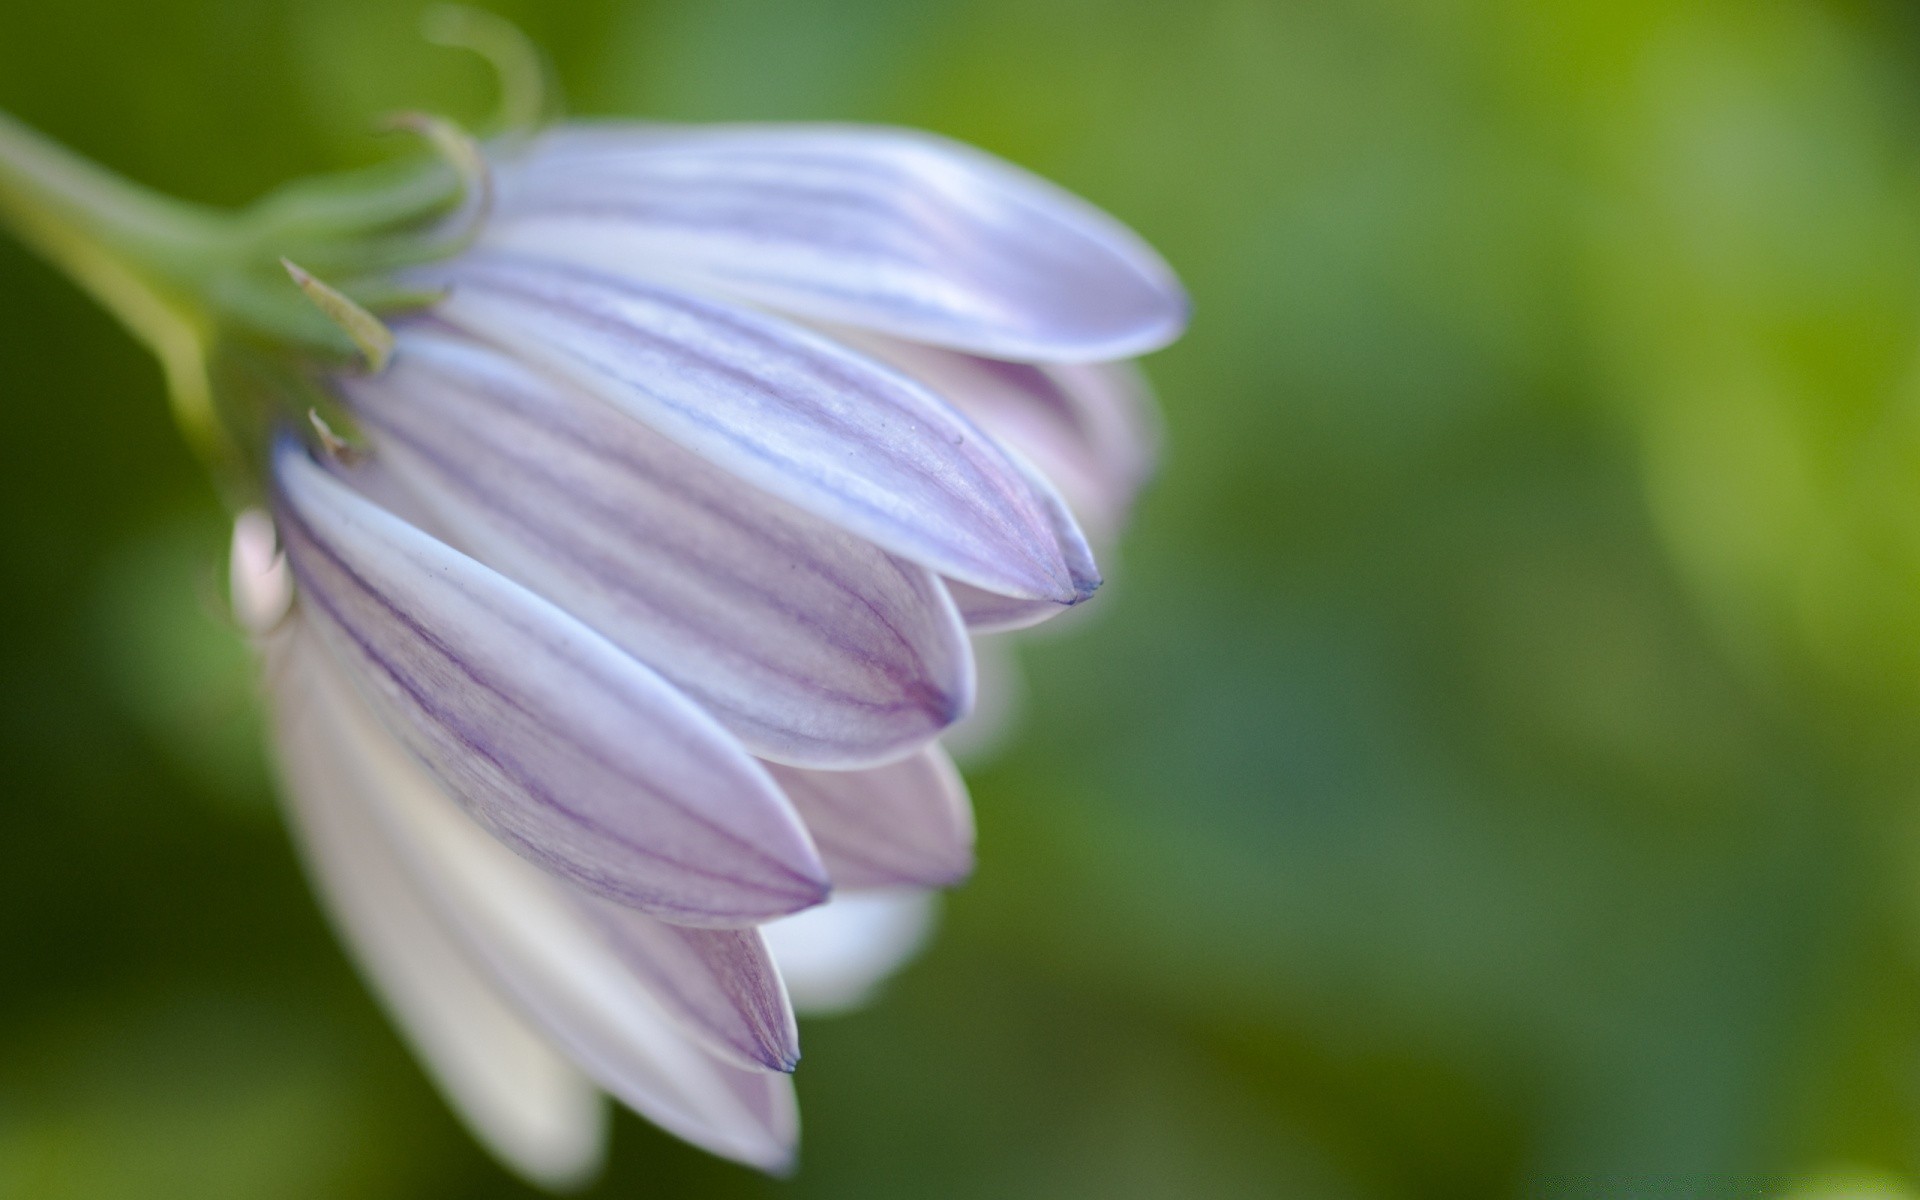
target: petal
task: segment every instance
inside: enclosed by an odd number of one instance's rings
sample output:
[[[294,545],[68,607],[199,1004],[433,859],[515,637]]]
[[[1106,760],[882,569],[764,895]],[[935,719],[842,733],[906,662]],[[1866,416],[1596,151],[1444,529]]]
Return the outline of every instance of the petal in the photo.
[[[341,381],[378,462],[431,513],[436,529],[470,554],[559,605],[657,671],[763,757],[817,767],[846,768],[890,760],[923,745],[964,712],[971,699],[971,660],[964,633],[936,577],[838,528],[753,489],[591,395],[520,365],[493,348],[430,329],[403,330],[392,368],[378,378]]]
[[[838,893],[827,905],[768,924],[763,929],[797,1009],[815,1016],[845,1011],[866,1003],[880,984],[913,957],[927,942],[937,913],[936,895],[912,889]]]
[[[597,898],[588,898],[583,903],[602,940],[689,1034],[722,1059],[747,1069],[791,1072],[799,1058],[798,1033],[781,978],[758,930],[705,930],[671,925]]]
[[[313,753],[331,758],[351,774],[353,785],[331,798],[377,828],[405,869],[403,877],[491,982],[587,1075],[622,1101],[670,1132],[716,1153],[778,1172],[790,1164],[797,1126],[790,1081],[784,1074],[736,1069],[714,1058],[682,1032],[657,997],[609,946],[559,882],[520,860],[464,815],[385,729],[326,649],[316,647],[303,674],[313,702],[341,734],[333,743],[316,740]]]
[[[967,627],[978,634],[1026,628],[1063,613],[1079,602],[1061,604],[1048,599],[1032,599],[1009,595],[950,579],[947,588]],[[1080,595],[1089,597],[1099,585],[1102,577],[1086,537],[1065,501],[1044,476],[1010,453],[1016,464],[1026,473],[1034,492],[1042,504]]]
[[[503,157],[498,170],[501,202],[486,242],[624,272],[671,278],[809,317],[857,325],[917,340],[1010,359],[1093,361],[1135,356],[1172,342],[1186,323],[1187,300],[1166,264],[1137,236],[1107,215],[1049,183],[983,152],[925,133],[874,126],[684,127],[609,124],[566,130],[540,141],[525,158]]]
[[[276,519],[305,607],[386,722],[472,815],[515,850],[586,890],[679,924],[747,925],[817,903],[826,893],[824,870],[797,816],[766,774],[720,726],[648,669],[572,617],[359,496],[288,441],[275,452]]]
[[[943,750],[933,746],[911,757],[879,768],[848,772],[811,771],[771,765],[770,769],[808,825],[836,888],[870,888],[894,886],[945,887],[962,881],[973,869],[974,824],[965,785]]]
[[[921,381],[1050,480],[1097,543],[1117,537],[1138,492],[1153,472],[1159,446],[1159,417],[1145,378],[1132,363],[1030,364],[986,358],[837,327],[827,333]]]
[[[276,627],[289,610],[292,599],[292,579],[284,558],[280,555],[271,519],[262,509],[248,509],[236,518],[231,543],[229,579],[232,611],[241,628],[256,637],[266,635]]]
[[[549,1188],[574,1186],[596,1172],[603,1157],[607,1122],[599,1091],[511,1008],[473,966],[427,907],[365,808],[364,746],[326,703],[316,703],[305,668],[322,652],[308,632],[287,631],[269,640],[269,677],[275,683],[274,731],[294,840],[342,942],[435,1082],[480,1141],[526,1177]]]
[[[435,314],[577,384],[737,477],[909,560],[964,581],[1005,594],[1070,602],[1080,596],[1040,499],[993,441],[928,390],[811,331],[778,320],[661,287],[537,259],[475,254],[421,277],[452,289]]]

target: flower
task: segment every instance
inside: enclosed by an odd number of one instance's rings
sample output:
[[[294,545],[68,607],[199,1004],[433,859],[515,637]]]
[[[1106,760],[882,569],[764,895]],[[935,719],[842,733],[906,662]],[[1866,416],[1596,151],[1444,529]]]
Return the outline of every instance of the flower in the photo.
[[[800,1056],[791,997],[832,1008],[854,1003],[925,938],[934,892],[971,872],[974,830],[964,786],[938,742],[975,704],[974,635],[1030,626],[1087,600],[1101,582],[1089,542],[1113,538],[1152,460],[1150,403],[1126,359],[1166,344],[1184,324],[1184,297],[1160,258],[1112,219],[1007,163],[927,134],[879,128],[573,125],[490,149],[489,182],[457,252],[414,256],[388,272],[390,286],[424,298],[387,323],[303,271],[295,279],[371,353],[376,369],[320,372],[310,438],[281,418],[231,423],[236,441],[257,427],[264,483],[233,529],[233,608],[263,655],[274,745],[296,841],[342,938],[434,1079],[479,1137],[531,1180],[562,1186],[593,1172],[605,1141],[603,1092],[707,1150],[777,1173],[791,1166],[799,1123],[789,1074]],[[89,285],[130,313],[192,287],[132,273]]]

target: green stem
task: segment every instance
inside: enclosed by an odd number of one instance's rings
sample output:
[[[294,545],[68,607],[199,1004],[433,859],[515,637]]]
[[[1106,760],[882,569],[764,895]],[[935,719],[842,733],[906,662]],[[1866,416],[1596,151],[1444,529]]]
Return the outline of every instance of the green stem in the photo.
[[[392,298],[391,272],[457,250],[442,228],[447,217],[477,185],[441,160],[414,160],[306,180],[282,189],[247,210],[228,212],[167,198],[102,169],[0,112],[0,227],[8,227],[89,293],[156,355],[162,366],[177,421],[194,446],[217,470],[244,461],[215,397],[209,366],[217,348],[223,360],[241,340],[325,359],[352,354],[355,343],[289,281],[281,263],[289,259],[338,285],[348,303],[359,293]]]
[[[214,460],[226,458],[230,450],[215,410],[207,365],[211,334],[208,316],[189,300],[182,282],[217,255],[226,221],[218,215],[155,194],[76,156],[0,111],[0,220],[94,297],[160,359],[177,419],[197,450]]]

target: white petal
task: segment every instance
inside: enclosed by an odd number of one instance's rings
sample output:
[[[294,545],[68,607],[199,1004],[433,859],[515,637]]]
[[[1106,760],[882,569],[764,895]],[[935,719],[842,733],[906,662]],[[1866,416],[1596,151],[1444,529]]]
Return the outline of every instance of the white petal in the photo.
[[[799,819],[766,774],[722,728],[647,668],[564,612],[364,499],[289,443],[275,452],[276,520],[300,589],[301,601],[382,717],[465,808],[516,851],[587,890],[678,924],[744,926],[817,903],[826,891],[825,873]]]
[[[814,767],[845,769],[893,759],[924,744],[964,712],[971,700],[971,662],[965,636],[936,576],[819,519],[756,491],[603,402],[563,382],[534,373],[491,347],[442,332],[403,329],[392,368],[377,378],[341,381],[380,464],[430,511],[436,528],[462,549],[559,605],[665,676],[762,757]]]
[[[905,886],[936,888],[961,882],[973,869],[974,825],[965,785],[943,750],[931,747],[911,757],[879,768],[847,772],[810,771],[778,766],[769,768],[808,825],[837,890]]]
[[[1004,594],[1069,602],[1087,595],[1088,582],[1073,577],[1042,500],[994,442],[930,391],[815,333],[744,309],[614,275],[537,260],[473,253],[422,277],[452,289],[435,314],[585,388],[740,479],[938,573]]]
[[[609,1092],[669,1132],[719,1154],[777,1172],[789,1166],[798,1127],[790,1080],[783,1074],[738,1069],[721,1062],[688,1038],[557,881],[513,855],[462,813],[381,725],[329,653],[311,654],[303,675],[310,697],[347,736],[339,761],[356,773],[356,784],[342,794],[388,837],[423,900],[495,985],[578,1067]]]
[[[1187,300],[1166,264],[1131,231],[1083,201],[999,159],[943,138],[909,130],[854,126],[703,127],[611,125],[564,130],[537,143],[523,159],[505,155],[499,165],[500,202],[487,242],[632,273],[679,279],[802,315],[866,327],[917,340],[1010,359],[1092,361],[1136,356],[1173,341],[1185,324]]]
[[[291,573],[279,551],[271,519],[263,510],[251,509],[240,514],[235,523],[230,552],[230,593],[232,609],[241,627],[253,636],[265,635],[275,627],[286,614],[291,604],[293,588]]]
[[[274,682],[274,731],[296,843],[339,935],[425,1068],[480,1141],[526,1177],[552,1188],[578,1184],[597,1170],[604,1154],[606,1115],[599,1091],[511,1008],[469,962],[424,903],[366,809],[365,746],[325,702],[315,702],[307,669],[320,653],[309,631],[287,630],[267,642],[269,678]]]
[[[882,982],[918,953],[930,935],[937,912],[937,897],[934,893],[912,890],[839,892],[825,905],[762,927],[781,970],[796,1009],[806,1014],[823,1015],[852,1009],[865,1003]]]

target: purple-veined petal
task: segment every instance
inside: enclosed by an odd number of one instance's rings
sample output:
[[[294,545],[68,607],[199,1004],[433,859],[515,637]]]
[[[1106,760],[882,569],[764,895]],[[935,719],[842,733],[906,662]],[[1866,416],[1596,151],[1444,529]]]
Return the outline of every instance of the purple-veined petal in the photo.
[[[968,629],[981,634],[1026,628],[1063,613],[1073,605],[1009,595],[956,580],[948,580],[948,590]],[[1011,450],[1008,455],[1027,476],[1034,493],[1046,513],[1071,574],[1083,594],[1090,595],[1099,586],[1101,574],[1085,535],[1065,501],[1046,478]]]
[[[584,893],[574,893],[584,918],[601,928],[609,949],[652,989],[660,1004],[709,1049],[743,1067],[791,1070],[798,1057],[797,1031],[780,979],[760,935],[754,930],[707,930],[671,925]],[[233,570],[236,612],[273,614],[260,631],[277,627],[292,589],[284,560],[277,555],[272,527],[266,515],[256,510],[241,514],[235,528]],[[312,688],[299,672],[332,672],[329,662],[309,663],[283,668],[275,661],[271,675],[284,693],[276,710],[310,722],[317,706],[307,697]],[[379,747],[353,746],[355,760],[369,763],[382,757]],[[292,762],[303,750],[292,735],[280,738],[285,757]],[[292,646],[293,638],[265,639],[268,646]],[[323,763],[316,770],[341,770]],[[301,643],[316,636],[307,629]]]
[[[587,914],[611,952],[648,987],[659,1004],[711,1052],[737,1066],[755,1070],[792,1071],[799,1058],[798,1033],[782,981],[758,930],[710,930],[671,925],[592,896],[583,899]]]
[[[496,988],[578,1068],[617,1098],[671,1133],[719,1154],[777,1172],[790,1165],[798,1121],[789,1079],[781,1073],[737,1069],[710,1055],[680,1029],[654,993],[632,972],[560,883],[508,851],[456,807],[435,782],[384,728],[328,649],[315,639],[302,667],[307,698],[321,716],[300,732],[315,739],[296,753],[331,762],[347,784],[327,799],[370,830],[399,866],[395,875],[487,978],[482,987]]]
[[[846,772],[808,771],[774,765],[769,768],[807,824],[837,890],[899,886],[946,887],[962,881],[973,869],[974,824],[965,785],[944,752],[934,745],[907,759],[874,769]]]
[[[1124,525],[1136,495],[1154,470],[1160,437],[1159,416],[1146,380],[1132,363],[1038,364],[1002,361],[842,328],[827,328],[828,334],[921,381],[1050,480],[1097,543],[1113,540]]]
[[[849,768],[889,760],[927,742],[964,712],[971,700],[971,660],[964,633],[936,576],[834,526],[752,488],[598,399],[560,380],[534,372],[491,347],[443,331],[403,329],[392,367],[379,378],[341,381],[379,464],[430,512],[436,529],[462,549],[559,605],[659,672],[763,757],[814,767]]]
[[[921,381],[966,414],[1007,449],[1010,458],[1027,470],[1056,530],[1056,537],[1077,576],[1099,576],[1083,526],[1100,539],[1112,540],[1124,524],[1135,495],[1151,473],[1157,453],[1158,419],[1145,381],[1129,363],[1038,365],[988,359],[844,328],[832,328],[829,334]],[[979,633],[1027,628],[1066,611],[1065,605],[1003,594],[951,580],[948,588],[969,628]]]
[[[311,691],[307,668],[321,651],[307,629],[287,629],[262,639],[273,696],[273,726],[294,840],[341,940],[428,1072],[479,1140],[526,1177],[551,1188],[574,1186],[595,1172],[604,1154],[607,1115],[598,1090],[500,997],[458,948],[423,901],[365,808],[364,746]]]
[[[538,141],[524,157],[503,155],[498,165],[500,203],[485,239],[489,244],[716,289],[782,310],[1007,359],[1093,361],[1133,357],[1168,344],[1186,324],[1187,300],[1166,264],[1131,231],[1087,203],[1019,168],[970,147],[918,131],[858,126],[704,127],[609,125],[565,129]]]
[[[303,602],[384,719],[472,815],[519,853],[588,891],[677,923],[738,927],[819,903],[826,891],[825,872],[797,816],[766,774],[719,725],[647,668],[565,612],[364,499],[288,441],[275,451],[276,520]]]
[[[930,936],[938,911],[937,894],[909,889],[839,892],[827,905],[768,924],[763,930],[788,985],[795,1007],[805,1013],[821,1015],[850,1010],[866,1002],[880,985],[916,955]]]
[[[1069,602],[1085,596],[1066,563],[1041,500],[994,442],[928,389],[810,330],[741,308],[638,281],[546,261],[476,253],[422,276],[451,288],[435,315],[575,383],[748,483],[937,572],[1004,594]]]

